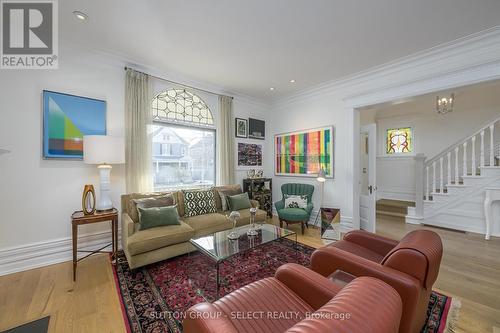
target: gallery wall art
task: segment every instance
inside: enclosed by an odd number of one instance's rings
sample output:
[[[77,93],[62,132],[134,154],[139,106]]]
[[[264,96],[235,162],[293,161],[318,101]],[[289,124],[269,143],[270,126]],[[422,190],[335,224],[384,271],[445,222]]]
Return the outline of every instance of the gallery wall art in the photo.
[[[237,168],[246,170],[258,168],[263,166],[263,145],[261,144],[238,142],[237,145]]]
[[[248,121],[245,119],[239,118],[235,118],[235,136],[239,138],[247,138],[248,136]]]
[[[83,159],[83,135],[106,135],[106,101],[43,90],[43,158],[74,159]]]
[[[333,151],[333,126],[325,127],[275,135],[274,145],[275,147],[275,175],[302,176],[306,176],[315,177],[322,168],[328,178],[333,177],[334,170]]]

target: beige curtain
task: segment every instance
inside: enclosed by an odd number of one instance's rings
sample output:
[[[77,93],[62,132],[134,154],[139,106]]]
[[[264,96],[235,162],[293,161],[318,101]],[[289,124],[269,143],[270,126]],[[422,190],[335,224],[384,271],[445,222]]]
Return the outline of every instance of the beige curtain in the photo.
[[[150,134],[152,117],[151,110],[151,83],[148,75],[127,68],[126,74],[125,93],[125,116],[126,184],[126,189],[128,193],[137,192],[145,192],[152,191],[152,163],[151,146],[152,146]]]
[[[219,159],[218,160],[219,175],[218,182],[221,185],[234,184],[235,180],[234,170],[235,160],[234,153],[235,155],[233,121],[232,102],[232,98],[227,96],[219,96],[219,108],[217,132],[217,146]]]

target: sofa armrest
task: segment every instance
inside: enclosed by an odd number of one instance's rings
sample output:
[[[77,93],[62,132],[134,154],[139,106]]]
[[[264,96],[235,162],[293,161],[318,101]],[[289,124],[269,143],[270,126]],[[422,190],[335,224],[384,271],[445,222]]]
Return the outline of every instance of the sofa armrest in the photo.
[[[133,235],[135,230],[134,231],[135,226],[134,222],[128,214],[129,213],[122,213],[122,230],[123,236],[125,236],[129,237]]]
[[[301,265],[289,263],[279,267],[275,274],[275,278],[283,283],[297,295],[311,306],[315,311],[325,304],[330,300],[340,291],[342,287],[334,283],[330,280],[319,274]]]
[[[235,327],[223,312],[218,310],[215,306],[209,303],[200,303],[193,306],[185,312],[185,317],[183,321],[183,332],[188,333],[237,333],[237,329]]]
[[[392,287],[381,281],[373,278],[365,277],[361,277],[356,279],[344,288],[330,301],[309,317],[301,321],[286,331],[286,333],[306,333],[339,332],[362,333],[368,332],[375,333],[398,333],[402,312],[402,304],[401,299],[398,294]]]
[[[345,234],[343,239],[352,243],[354,243],[370,250],[384,256],[400,242],[394,240],[371,233],[361,230],[355,230]]]
[[[279,200],[281,201],[276,201],[274,204],[277,211],[283,209],[284,207],[284,200]]]
[[[250,200],[250,201],[252,208],[256,208],[259,209],[260,205],[259,201],[255,200]]]

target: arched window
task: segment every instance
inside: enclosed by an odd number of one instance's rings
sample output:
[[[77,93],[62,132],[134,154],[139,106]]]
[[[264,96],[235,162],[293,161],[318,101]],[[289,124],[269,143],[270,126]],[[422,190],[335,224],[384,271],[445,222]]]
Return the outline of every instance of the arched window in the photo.
[[[152,151],[153,159],[153,177],[155,190],[160,191],[183,188],[189,188],[211,186],[215,185],[215,131],[213,115],[206,103],[197,95],[184,89],[169,89],[159,93],[152,99],[153,129],[152,135],[153,147]]]
[[[179,123],[206,126],[212,127],[214,124],[213,116],[209,108],[203,100],[198,96],[184,89],[171,89],[162,92],[155,96],[152,102],[153,120],[175,122]]]

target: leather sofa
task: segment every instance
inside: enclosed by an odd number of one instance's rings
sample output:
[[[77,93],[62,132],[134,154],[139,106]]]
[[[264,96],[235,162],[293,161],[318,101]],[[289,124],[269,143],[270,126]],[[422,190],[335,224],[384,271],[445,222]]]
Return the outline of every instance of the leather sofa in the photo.
[[[126,194],[121,196],[121,204],[122,246],[130,268],[132,269],[194,251],[194,247],[189,243],[190,239],[207,235],[216,232],[232,228],[231,224],[226,217],[230,213],[222,211],[222,203],[217,189],[233,189],[237,188],[241,191],[240,185],[228,185],[213,188],[217,212],[185,218],[184,200],[182,191]],[[163,195],[172,193],[178,206],[178,211],[181,221],[181,225],[163,226],[139,231],[137,217],[134,221],[132,217],[138,215],[131,212],[136,207],[131,201],[136,199]],[[237,222],[237,227],[250,223],[250,209],[243,209],[238,211],[241,215]],[[257,209],[256,222],[265,221],[267,217],[266,211]],[[251,199],[252,206],[258,209],[259,203]]]
[[[313,252],[311,259],[311,268],[324,276],[329,276],[336,271],[340,270],[358,277],[365,276],[377,278],[392,286],[399,294],[403,302],[403,312],[399,333],[415,333],[420,332],[425,322],[427,309],[432,287],[438,276],[442,255],[442,241],[437,233],[427,230],[418,230],[410,232],[398,242],[394,240],[363,231],[358,230],[347,233],[342,240],[323,247]]]
[[[276,333],[281,332],[298,333],[307,332],[311,333],[336,332],[363,333],[398,333],[402,307],[401,299],[394,289],[382,281],[367,277],[358,278],[343,288],[337,285],[330,280],[302,266],[295,264],[285,264],[276,271],[275,276],[257,281],[239,289],[225,296],[213,303],[199,303],[186,311],[182,329],[186,333],[230,333],[243,332]]]

